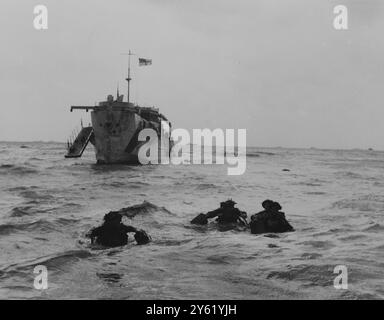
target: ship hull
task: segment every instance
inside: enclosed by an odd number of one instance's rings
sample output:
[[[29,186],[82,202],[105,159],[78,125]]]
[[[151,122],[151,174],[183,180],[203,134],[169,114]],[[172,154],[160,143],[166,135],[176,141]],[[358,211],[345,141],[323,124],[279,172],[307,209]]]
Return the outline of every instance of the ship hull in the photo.
[[[94,138],[92,142],[94,145],[97,163],[100,164],[128,164],[135,165],[140,164],[138,157],[139,149],[147,142],[139,142],[138,137],[139,133],[146,125],[146,121],[138,114],[130,110],[115,110],[110,107],[105,109],[92,111],[91,115],[92,125],[94,132]],[[162,139],[167,137],[161,137],[161,130],[158,130],[159,134],[158,138]],[[161,143],[158,143],[159,151],[161,153]]]

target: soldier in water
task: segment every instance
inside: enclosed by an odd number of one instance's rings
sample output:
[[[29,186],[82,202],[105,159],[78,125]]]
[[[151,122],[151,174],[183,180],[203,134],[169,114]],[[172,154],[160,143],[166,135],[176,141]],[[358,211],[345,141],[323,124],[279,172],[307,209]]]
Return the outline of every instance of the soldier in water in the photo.
[[[237,226],[247,227],[248,225],[246,220],[247,216],[246,212],[241,211],[235,207],[236,202],[231,199],[220,203],[220,208],[216,209],[205,214],[200,214],[191,221],[192,224],[204,225],[208,223],[208,219],[217,217],[216,221],[217,221],[221,231],[224,231],[232,229]]]
[[[122,215],[117,212],[112,211],[104,216],[104,223],[100,226],[92,229],[87,235],[87,237],[91,238],[91,243],[96,243],[106,247],[116,247],[126,245],[128,242],[128,237],[127,233],[135,233],[135,239],[138,245],[149,243],[150,237],[142,230],[138,230],[131,226],[127,226],[122,223]]]
[[[271,200],[265,200],[262,204],[264,210],[251,216],[250,229],[251,227],[251,233],[255,234],[270,233],[280,233],[285,232],[294,231],[294,229],[285,218],[285,213],[280,211],[282,208],[279,203]]]

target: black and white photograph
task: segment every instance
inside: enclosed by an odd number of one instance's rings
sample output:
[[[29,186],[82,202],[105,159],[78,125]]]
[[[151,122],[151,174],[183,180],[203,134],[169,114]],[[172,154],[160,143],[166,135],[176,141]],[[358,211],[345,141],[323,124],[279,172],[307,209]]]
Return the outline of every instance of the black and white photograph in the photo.
[[[2,0],[0,6],[0,252],[0,300],[115,300],[141,303],[138,317],[177,319],[243,318],[240,301],[273,300],[383,300],[384,294],[384,1],[378,0]]]

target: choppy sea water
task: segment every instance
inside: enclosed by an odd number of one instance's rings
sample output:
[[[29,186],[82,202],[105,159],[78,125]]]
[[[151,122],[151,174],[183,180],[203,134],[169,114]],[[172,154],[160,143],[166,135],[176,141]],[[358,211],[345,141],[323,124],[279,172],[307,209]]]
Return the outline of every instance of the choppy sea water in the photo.
[[[138,166],[96,166],[92,148],[88,148],[82,159],[72,160],[64,159],[64,143],[0,143],[0,298],[85,299],[278,299],[384,299],[384,152],[357,150],[352,151],[249,148],[247,152],[247,170],[243,176],[228,176],[226,165]],[[252,214],[261,210],[261,201],[269,198],[280,202],[288,219],[297,231],[272,237],[235,231],[219,232],[213,226],[193,227],[188,222],[199,213],[214,209],[229,197],[236,199],[239,208]],[[102,250],[90,246],[84,234],[91,228],[101,223],[103,215],[109,211],[140,204],[132,210],[133,219],[125,218],[124,222],[147,231],[154,239],[149,245],[136,246],[133,240],[126,247]],[[348,290],[338,290],[333,287],[334,269],[338,265],[346,265],[348,272]],[[48,270],[48,289],[42,291],[34,289],[35,265],[45,265]]]

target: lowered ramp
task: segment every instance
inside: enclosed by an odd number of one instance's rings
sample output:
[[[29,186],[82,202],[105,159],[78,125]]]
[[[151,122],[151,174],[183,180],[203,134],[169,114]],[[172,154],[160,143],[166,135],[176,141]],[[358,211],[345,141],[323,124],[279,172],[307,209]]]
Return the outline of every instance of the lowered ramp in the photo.
[[[82,129],[74,141],[74,142],[68,145],[68,151],[66,155],[65,154],[65,158],[77,158],[81,157],[90,140],[91,139],[94,132],[92,126],[88,126],[90,127],[83,127]]]

